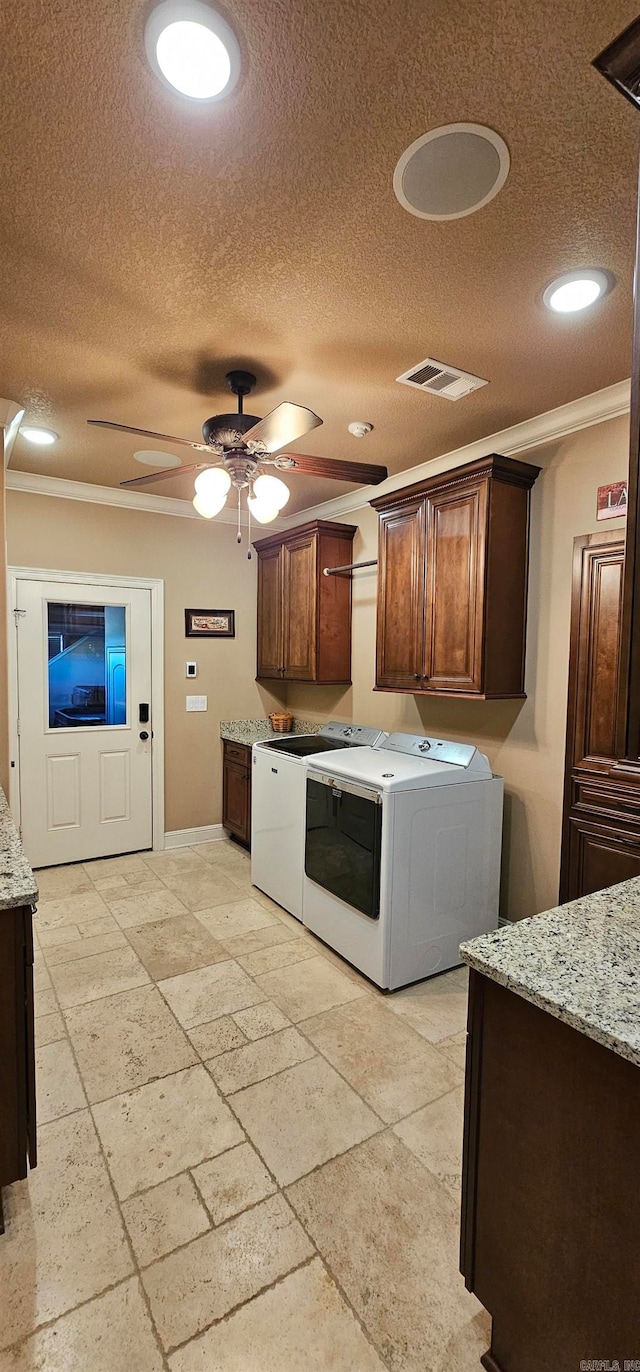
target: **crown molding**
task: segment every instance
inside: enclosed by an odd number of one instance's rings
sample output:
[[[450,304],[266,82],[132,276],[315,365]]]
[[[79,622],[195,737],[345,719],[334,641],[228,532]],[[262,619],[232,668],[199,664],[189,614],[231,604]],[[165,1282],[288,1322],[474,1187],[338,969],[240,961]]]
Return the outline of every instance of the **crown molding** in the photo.
[[[103,486],[12,469],[8,469],[5,478],[6,489],[30,494],[92,503],[144,512],[194,519],[203,522],[201,517],[195,510],[191,500],[164,497],[120,488]],[[223,509],[211,522],[212,527],[220,523],[236,525],[238,512],[234,509]],[[255,526],[275,529],[286,527],[281,519],[276,519],[268,526]]]
[[[505,456],[516,456],[579,431],[627,414],[630,406],[630,380],[625,380],[573,401],[411,468],[395,473],[380,485],[363,487],[333,499],[299,511],[282,519],[283,527],[290,528],[301,521],[340,518],[369,504],[374,498],[387,495],[458,465],[485,457],[495,452]]]
[[[516,456],[579,431],[627,414],[630,403],[630,380],[626,380],[573,401],[411,468],[395,473],[379,486],[367,486],[274,520],[264,531],[284,531],[309,520],[339,518],[368,504],[370,500],[391,493],[464,462],[469,462],[497,452],[506,456]],[[31,494],[80,501],[185,518],[201,519],[190,501],[64,479],[40,474],[8,469],[6,473],[6,489]],[[237,512],[225,508],[211,523],[237,524]]]

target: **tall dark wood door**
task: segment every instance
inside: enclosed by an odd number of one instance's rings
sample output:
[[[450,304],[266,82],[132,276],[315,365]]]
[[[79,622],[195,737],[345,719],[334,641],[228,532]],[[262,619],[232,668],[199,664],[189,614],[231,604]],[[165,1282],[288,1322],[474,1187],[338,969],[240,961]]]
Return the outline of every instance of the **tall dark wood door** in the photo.
[[[284,612],[283,651],[284,678],[300,681],[314,681],[316,674],[317,596],[317,537],[313,532],[283,545]]]
[[[282,678],[283,672],[282,580],[282,549],[277,546],[264,549],[259,555],[257,620],[258,628],[257,657],[257,676],[267,678]]]
[[[380,542],[377,629],[377,685],[384,688],[415,689],[422,680],[424,671],[424,596],[425,556],[425,504],[422,498],[380,516]]]
[[[637,773],[618,765],[616,744],[624,567],[624,543],[619,530],[575,539],[569,677],[563,835],[560,889],[560,899],[567,902],[640,874],[640,790]]]
[[[451,691],[480,691],[482,687],[483,641],[483,599],[486,508],[488,488],[484,481],[463,491],[447,490],[429,497],[426,506],[428,560],[426,582],[425,671],[428,687]]]

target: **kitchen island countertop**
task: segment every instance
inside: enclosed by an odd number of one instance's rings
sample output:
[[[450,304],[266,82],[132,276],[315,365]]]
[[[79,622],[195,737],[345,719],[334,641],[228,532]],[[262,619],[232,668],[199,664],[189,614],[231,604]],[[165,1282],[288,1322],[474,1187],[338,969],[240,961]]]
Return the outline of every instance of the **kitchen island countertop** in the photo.
[[[461,944],[460,955],[469,966],[635,1064],[640,1065],[640,878],[635,878]]]
[[[26,859],[4,792],[0,788],[0,910],[7,910],[36,903],[38,892],[37,885],[32,871]]]

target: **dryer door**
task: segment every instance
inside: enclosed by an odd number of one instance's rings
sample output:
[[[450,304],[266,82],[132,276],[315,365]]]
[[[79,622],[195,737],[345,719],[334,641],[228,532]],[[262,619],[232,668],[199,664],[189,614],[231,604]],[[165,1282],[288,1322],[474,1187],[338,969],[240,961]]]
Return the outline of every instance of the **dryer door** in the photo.
[[[378,920],[380,909],[380,863],[383,807],[381,793],[375,790],[313,774],[307,777],[305,872],[311,880],[369,918]]]

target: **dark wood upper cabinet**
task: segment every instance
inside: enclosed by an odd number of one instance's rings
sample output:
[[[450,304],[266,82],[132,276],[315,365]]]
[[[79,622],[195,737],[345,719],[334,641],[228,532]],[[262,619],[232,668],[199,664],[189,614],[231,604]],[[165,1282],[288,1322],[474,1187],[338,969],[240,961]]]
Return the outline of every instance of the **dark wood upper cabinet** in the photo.
[[[328,684],[349,684],[351,679],[351,575],[323,576],[324,567],[339,567],[353,562],[352,549],[356,526],[312,521],[283,534],[279,532],[254,543],[258,556],[257,677]]]
[[[378,689],[486,698],[523,697],[524,677],[530,490],[539,472],[539,467],[494,454],[371,502],[379,515],[379,566],[376,685]]]

